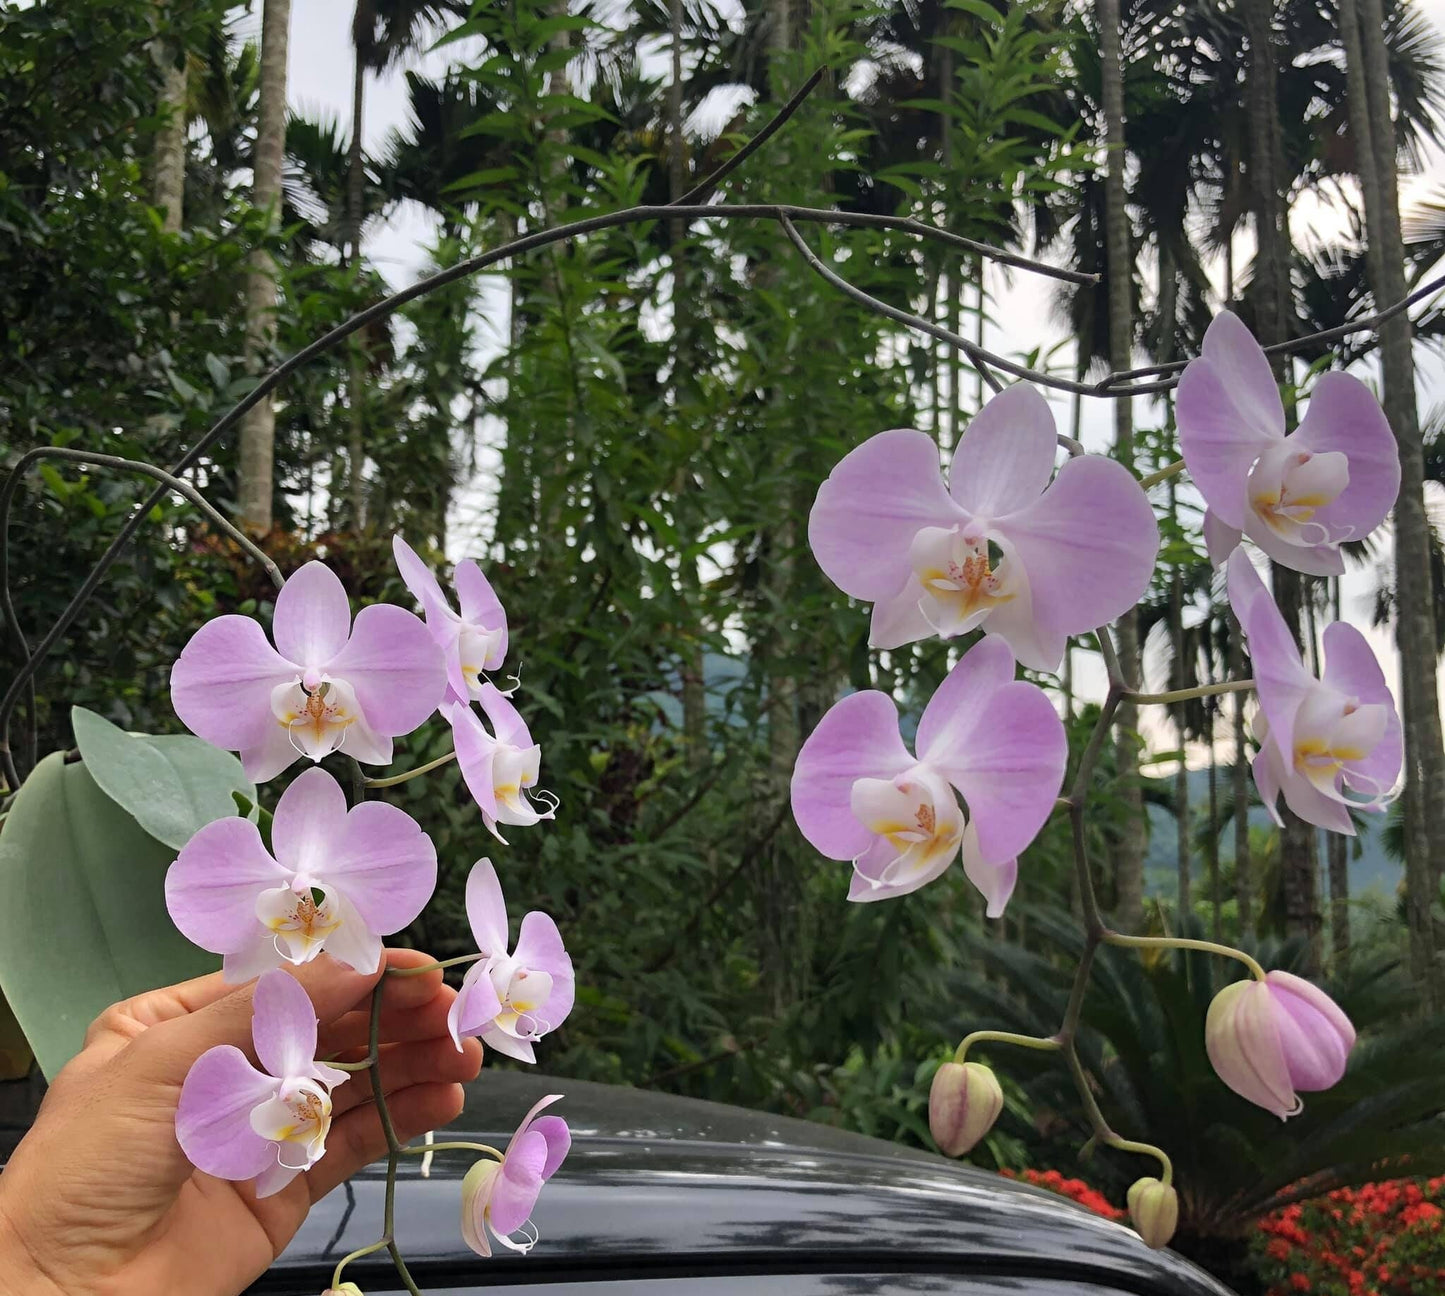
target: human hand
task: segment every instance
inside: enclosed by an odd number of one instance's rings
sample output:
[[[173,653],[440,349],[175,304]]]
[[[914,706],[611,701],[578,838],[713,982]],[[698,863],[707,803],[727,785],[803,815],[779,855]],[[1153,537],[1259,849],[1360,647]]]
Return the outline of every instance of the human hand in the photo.
[[[0,1296],[236,1296],[276,1259],[317,1200],[388,1149],[366,1074],[360,1072],[334,1090],[333,1121],[324,1158],[277,1193],[258,1202],[250,1185],[217,1179],[195,1170],[178,1145],[173,1124],[182,1084],[192,1063],[209,1047],[231,1043],[251,1055],[251,985],[231,987],[216,974],[135,997],[106,1010],[90,1027],[82,1051],[56,1076],[31,1129],[0,1176]],[[404,1141],[450,1122],[463,1110],[462,1082],[476,1077],[483,1052],[477,1040],[467,1038],[460,1053],[447,1033],[447,1013],[455,995],[438,972],[387,981],[380,1021],[380,1072],[397,1136]],[[381,974],[362,975],[324,955],[292,972],[309,993],[319,1020],[318,1056],[357,1060],[366,1055],[370,998]],[[389,950],[386,965],[414,968],[432,961],[420,951]]]

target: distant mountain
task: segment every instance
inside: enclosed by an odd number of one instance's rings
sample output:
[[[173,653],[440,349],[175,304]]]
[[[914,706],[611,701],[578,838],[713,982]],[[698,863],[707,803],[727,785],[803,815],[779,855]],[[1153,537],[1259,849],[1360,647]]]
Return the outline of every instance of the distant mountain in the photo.
[[[1403,867],[1385,854],[1381,844],[1381,834],[1385,821],[1385,815],[1371,815],[1358,841],[1360,852],[1358,859],[1354,854],[1355,843],[1351,844],[1349,867],[1351,896],[1359,898],[1372,891],[1386,899],[1393,899],[1403,876]],[[1147,806],[1150,825],[1150,839],[1145,864],[1145,884],[1147,893],[1167,900],[1177,896],[1177,836],[1174,816],[1164,805],[1151,804]],[[1208,769],[1190,770],[1188,777],[1191,807],[1196,815],[1206,811],[1208,800]],[[1233,825],[1226,824],[1220,850],[1220,859],[1231,860],[1233,856]],[[1251,827],[1270,828],[1272,822],[1261,806],[1250,811]],[[1221,770],[1219,792],[1222,802],[1228,795],[1228,774]],[[1165,795],[1172,795],[1172,779],[1156,781]],[[1195,876],[1203,877],[1203,860],[1196,858],[1193,862]]]

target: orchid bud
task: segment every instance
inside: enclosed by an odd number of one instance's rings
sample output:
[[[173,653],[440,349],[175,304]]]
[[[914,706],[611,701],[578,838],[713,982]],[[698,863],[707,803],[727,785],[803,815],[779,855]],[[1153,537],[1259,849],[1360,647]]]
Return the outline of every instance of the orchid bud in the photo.
[[[937,1071],[931,1086],[929,1101],[929,1130],[942,1153],[951,1156],[962,1156],[971,1150],[991,1129],[1001,1112],[1004,1099],[998,1079],[990,1068],[978,1063],[945,1062]]]
[[[1161,1249],[1168,1244],[1176,1229],[1178,1218],[1178,1194],[1172,1186],[1152,1177],[1145,1177],[1136,1181],[1127,1192],[1126,1201],[1132,1223],[1146,1245],[1153,1249]]]
[[[337,1287],[328,1288],[321,1296],[364,1296],[363,1292],[355,1283],[348,1281]]]
[[[1206,1020],[1206,1050],[1217,1075],[1236,1093],[1284,1119],[1299,1112],[1303,1105],[1296,1092],[1328,1089],[1342,1077],[1355,1037],[1354,1028],[1342,1010],[1319,988],[1287,972],[1270,971],[1264,981],[1250,980],[1230,984],[1213,999]]]

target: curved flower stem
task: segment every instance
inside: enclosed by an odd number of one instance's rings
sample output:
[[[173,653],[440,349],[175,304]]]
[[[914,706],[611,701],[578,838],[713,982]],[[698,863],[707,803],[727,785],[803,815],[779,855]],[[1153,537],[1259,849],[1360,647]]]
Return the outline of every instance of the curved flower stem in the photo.
[[[365,1059],[355,1062],[326,1061],[326,1065],[338,1070],[355,1073],[367,1070],[374,1064],[369,1056]]]
[[[1122,667],[1119,661],[1110,629],[1106,626],[1099,628],[1094,632],[1099,651],[1106,667],[1108,679],[1112,685],[1116,685],[1122,689],[1128,687],[1123,675]]]
[[[962,1040],[956,1050],[953,1059],[955,1063],[963,1063],[970,1047],[977,1043],[992,1042],[999,1042],[1037,1050],[1052,1051],[1060,1049],[1060,1041],[1056,1038],[1039,1037],[1001,1031],[982,1030],[971,1033]]]
[[[353,1261],[386,1248],[390,1244],[390,1239],[383,1237],[375,1242],[345,1255],[338,1263],[333,1272],[333,1276],[330,1284],[332,1288],[339,1288],[342,1280],[343,1271],[347,1265]]]
[[[473,963],[487,956],[481,953],[477,953],[407,968],[387,968],[386,977],[401,978],[421,975],[441,969]]]
[[[1094,1140],[1118,1150],[1151,1156],[1159,1161],[1161,1168],[1161,1181],[1167,1185],[1172,1182],[1172,1161],[1162,1149],[1154,1145],[1126,1139],[1114,1132],[1105,1119],[1096,1102],[1076,1050],[1070,1047],[1065,1052],[1069,1068],[1094,1133]]]
[[[1147,693],[1131,691],[1124,692],[1123,699],[1138,705],[1167,705],[1205,697],[1231,693],[1252,691],[1256,687],[1254,679],[1245,679],[1211,684],[1159,693]]]
[[[454,750],[434,760],[412,770],[395,775],[382,778],[364,778],[364,787],[370,789],[386,788],[401,784],[426,774],[449,763],[457,757]]]
[[[1171,463],[1157,471],[1140,478],[1140,485],[1146,490],[1185,470],[1185,461],[1179,460]]]
[[[1252,957],[1241,950],[1211,941],[1167,936],[1130,936],[1107,930],[1102,937],[1104,943],[1116,946],[1130,948],[1184,949],[1202,951],[1233,959],[1245,964],[1256,980],[1266,981],[1266,973],[1260,964]]]
[[[399,1155],[422,1155],[439,1151],[458,1150],[476,1151],[490,1156],[500,1163],[504,1158],[503,1153],[489,1145],[474,1142],[458,1141],[407,1146],[400,1149]]]

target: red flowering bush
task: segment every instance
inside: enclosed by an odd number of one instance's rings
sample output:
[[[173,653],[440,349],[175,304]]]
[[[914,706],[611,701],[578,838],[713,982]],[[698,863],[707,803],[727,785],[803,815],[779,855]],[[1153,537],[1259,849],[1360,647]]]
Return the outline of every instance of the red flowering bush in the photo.
[[[1289,1296],[1298,1291],[1321,1296],[1445,1296],[1445,1178],[1392,1180],[1339,1191],[1285,1208],[1261,1219],[1252,1249],[1260,1277],[1270,1296]]]
[[[1098,1191],[1080,1179],[1066,1178],[1057,1170],[1041,1171],[1029,1168],[1021,1172],[1005,1169],[999,1172],[1008,1177],[1018,1179],[1063,1195],[1110,1220],[1121,1221],[1127,1219],[1127,1212],[1114,1206]]]

